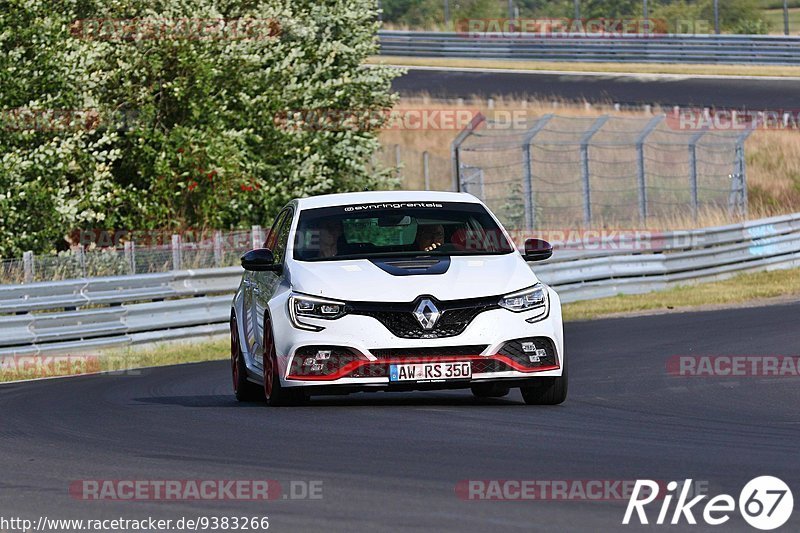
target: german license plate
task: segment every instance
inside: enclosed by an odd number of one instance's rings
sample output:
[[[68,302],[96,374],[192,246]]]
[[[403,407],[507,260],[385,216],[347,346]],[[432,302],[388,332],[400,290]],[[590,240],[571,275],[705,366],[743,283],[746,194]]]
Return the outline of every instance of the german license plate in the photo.
[[[470,379],[472,375],[470,362],[439,362],[435,363],[409,364],[394,364],[390,365],[390,382],[411,381],[442,380],[461,379]]]

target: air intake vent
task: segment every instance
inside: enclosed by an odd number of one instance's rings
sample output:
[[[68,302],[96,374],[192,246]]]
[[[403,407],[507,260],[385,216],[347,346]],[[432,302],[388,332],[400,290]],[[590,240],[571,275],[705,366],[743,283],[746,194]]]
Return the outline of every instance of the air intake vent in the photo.
[[[407,260],[385,261],[385,264],[396,268],[407,269],[427,269],[439,263],[439,260],[436,259],[426,260],[425,259],[421,260],[414,259],[412,260]]]
[[[428,256],[426,257],[413,258],[371,259],[371,262],[376,266],[389,274],[397,276],[418,275],[429,275],[444,274],[449,269],[450,263],[450,256],[445,256],[436,258]]]

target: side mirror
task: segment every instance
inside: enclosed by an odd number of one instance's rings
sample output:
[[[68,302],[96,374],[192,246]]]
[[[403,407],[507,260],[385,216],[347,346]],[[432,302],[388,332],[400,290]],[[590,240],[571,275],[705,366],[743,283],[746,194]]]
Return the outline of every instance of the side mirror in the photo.
[[[266,248],[258,248],[249,251],[242,255],[241,260],[242,267],[246,270],[251,271],[280,271],[283,265],[279,264],[275,264],[275,259],[272,251]]]
[[[547,259],[551,257],[553,253],[553,247],[548,241],[533,238],[525,240],[525,251],[523,256],[526,261],[539,261]]]

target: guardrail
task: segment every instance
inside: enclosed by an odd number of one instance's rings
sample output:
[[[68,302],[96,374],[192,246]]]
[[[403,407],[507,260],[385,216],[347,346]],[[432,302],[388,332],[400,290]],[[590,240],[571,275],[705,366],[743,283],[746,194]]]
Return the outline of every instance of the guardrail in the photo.
[[[73,352],[124,345],[227,333],[231,299],[242,272],[240,266],[216,269],[186,270],[167,273],[71,280],[55,282],[0,286],[0,356]],[[636,240],[582,241],[582,249],[569,249],[556,241],[556,254],[549,261],[532,265],[538,276],[557,290],[564,302],[659,290],[674,284],[725,278],[741,272],[800,267],[800,217],[800,213],[708,229],[638,235]]]
[[[379,36],[381,54],[387,56],[439,57],[483,59],[508,59],[574,62],[698,63],[800,65],[800,38],[789,36],[745,35],[634,34],[618,37],[601,35],[567,36],[515,33],[428,32],[418,31],[399,31],[381,30]]]

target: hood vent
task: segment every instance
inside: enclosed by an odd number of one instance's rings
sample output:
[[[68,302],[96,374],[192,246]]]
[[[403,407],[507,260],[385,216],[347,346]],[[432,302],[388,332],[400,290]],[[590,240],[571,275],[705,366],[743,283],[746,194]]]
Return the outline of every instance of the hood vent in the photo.
[[[443,257],[430,257],[410,258],[406,259],[400,258],[384,259],[371,259],[370,261],[376,266],[389,274],[397,276],[416,275],[429,275],[444,274],[449,269],[450,263],[450,257],[445,256]]]

